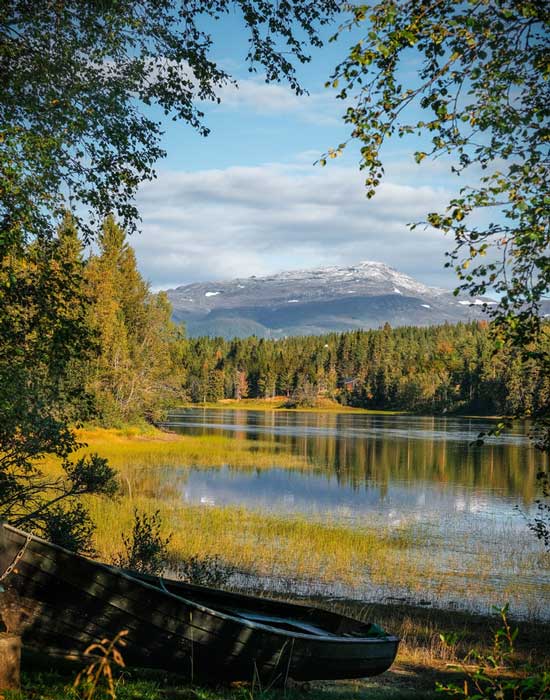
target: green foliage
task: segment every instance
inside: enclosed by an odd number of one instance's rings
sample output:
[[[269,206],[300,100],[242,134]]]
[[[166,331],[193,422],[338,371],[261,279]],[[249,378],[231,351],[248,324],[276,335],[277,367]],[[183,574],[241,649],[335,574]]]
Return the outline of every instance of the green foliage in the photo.
[[[162,537],[162,521],[159,510],[150,516],[134,508],[134,521],[132,531],[129,536],[123,535],[123,552],[114,559],[113,563],[119,567],[159,576],[165,568],[167,555],[167,548],[172,536]]]
[[[550,672],[542,667],[533,667],[525,663],[521,664],[516,662],[514,645],[518,634],[518,628],[512,629],[507,618],[508,604],[498,611],[502,620],[502,625],[494,634],[492,653],[482,654],[472,649],[460,665],[466,676],[462,685],[437,683],[437,690],[452,697],[473,700],[544,700],[550,696]],[[453,640],[442,634],[442,640],[451,646]],[[471,670],[472,663],[476,669]]]
[[[186,339],[182,345],[186,392],[193,402],[206,402],[235,396],[234,381],[235,371],[244,376],[249,398],[263,398],[269,383],[269,396],[275,394],[289,397],[289,405],[312,406],[325,397],[336,399],[342,404],[365,408],[406,410],[414,412],[437,413],[452,411],[505,415],[520,412],[527,415],[539,412],[550,400],[550,378],[533,359],[522,361],[518,353],[509,347],[498,348],[485,323],[473,323],[424,328],[408,327],[306,337],[294,337],[273,341],[251,338],[228,341],[218,338]],[[546,325],[539,347],[547,347],[550,342],[550,328]],[[216,392],[212,390],[211,376],[216,373]]]
[[[545,470],[541,470],[536,474],[541,496],[535,500],[536,509],[535,514],[530,518],[528,518],[528,527],[543,544],[548,551],[550,551],[550,473]]]
[[[195,584],[218,588],[227,585],[232,577],[236,572],[236,568],[230,564],[224,561],[218,555],[207,555],[202,557],[196,556],[192,556],[179,562],[176,568],[176,574],[177,578]]]
[[[30,528],[66,548],[91,553],[92,525],[80,500],[86,494],[113,495],[116,489],[115,474],[104,459],[94,454],[75,461],[70,455],[81,447],[69,425],[82,419],[99,418],[106,422],[158,418],[166,402],[173,402],[180,388],[179,353],[180,333],[170,320],[171,309],[165,295],[153,295],[137,270],[134,253],[125,240],[125,233],[109,217],[103,227],[99,254],[84,262],[73,218],[67,216],[57,235],[23,246],[0,265],[0,301],[3,311],[0,320],[0,517],[15,525]],[[41,458],[52,454],[61,458],[62,476],[45,476],[40,467]]]
[[[10,256],[0,261],[0,436],[0,519],[35,531],[69,548],[90,551],[91,524],[79,500],[85,494],[112,494],[116,488],[113,472],[103,459],[93,455],[73,462],[69,456],[80,447],[68,424],[76,417],[75,408],[88,402],[77,369],[93,350],[95,340],[87,325],[88,302],[84,290],[84,264],[73,221],[67,217],[55,238],[34,242],[12,252]],[[40,468],[40,461],[47,453],[61,457],[63,474],[55,478],[46,477]]]
[[[494,290],[499,303],[487,308],[499,344],[509,342],[519,351],[522,360],[534,360],[544,373],[550,373],[549,351],[535,353],[531,344],[541,336],[541,306],[550,286],[549,120],[550,116],[550,6],[543,0],[481,0],[416,2],[412,0],[384,0],[375,4],[349,6],[352,17],[333,39],[347,29],[364,30],[364,36],[352,46],[348,56],[336,69],[328,85],[338,89],[340,98],[352,101],[344,118],[351,127],[351,138],[361,142],[361,168],[367,171],[367,196],[372,198],[383,176],[382,146],[393,137],[419,136],[427,145],[415,153],[416,162],[443,157],[455,174],[471,179],[449,203],[445,211],[428,213],[424,223],[456,239],[447,265],[454,268],[460,281],[459,289],[475,297]],[[550,442],[550,405],[547,401],[534,416]],[[334,158],[347,144],[342,144],[330,154]],[[406,82],[399,77],[406,70]]]
[[[131,233],[139,216],[132,200],[141,181],[154,178],[154,162],[164,154],[160,145],[161,125],[146,111],[151,104],[207,135],[199,102],[219,101],[218,90],[233,79],[213,58],[215,42],[207,28],[237,13],[249,39],[243,54],[250,71],[263,70],[269,82],[288,80],[294,92],[301,93],[293,63],[308,61],[307,45],[321,46],[316,29],[327,22],[339,8],[333,0],[294,0],[280,4],[256,0],[194,0],[175,3],[169,0],[82,2],[70,0],[57,4],[8,0],[0,5],[0,72],[3,78],[0,90],[0,178],[0,259],[6,246],[18,245],[28,237],[51,235],[66,206],[79,213],[79,226],[87,238],[95,237],[96,227],[111,211],[117,214]]]
[[[96,417],[108,426],[143,419],[155,420],[159,418],[165,405],[174,403],[181,395],[181,365],[179,361],[179,342],[183,331],[171,322],[171,307],[164,293],[153,294],[138,271],[134,252],[127,242],[123,229],[117,225],[111,216],[104,221],[99,241],[99,254],[90,258],[86,270],[86,292],[89,298],[88,323],[97,338],[98,352],[83,368],[83,381],[92,399]]]

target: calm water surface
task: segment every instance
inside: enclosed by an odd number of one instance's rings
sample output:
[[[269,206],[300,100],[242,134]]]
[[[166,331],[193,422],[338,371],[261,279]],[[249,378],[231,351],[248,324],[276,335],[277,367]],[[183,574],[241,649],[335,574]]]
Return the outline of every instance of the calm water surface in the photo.
[[[523,612],[550,618],[550,575],[544,562],[536,564],[537,542],[528,532],[521,512],[529,512],[536,493],[535,473],[543,464],[543,456],[530,446],[525,425],[519,423],[498,438],[489,438],[482,447],[472,446],[479,433],[495,426],[490,420],[457,418],[204,409],[185,409],[171,413],[168,426],[183,434],[224,436],[262,446],[267,442],[278,445],[283,451],[307,459],[308,468],[286,469],[273,458],[272,468],[243,471],[232,467],[229,453],[226,465],[214,470],[188,466],[179,487],[183,501],[206,506],[237,505],[277,515],[298,513],[359,527],[366,522],[398,527],[404,524],[418,527],[424,537],[417,556],[431,556],[434,542],[440,545],[435,567],[457,568],[455,553],[460,552],[466,567],[485,549],[494,558],[512,542],[522,541],[522,553],[531,552],[533,564],[499,569],[495,588],[506,592],[513,586],[529,588],[537,602],[535,611],[528,605]],[[486,607],[498,600],[480,600],[471,607]]]
[[[541,456],[529,446],[524,427],[519,425],[499,438],[490,438],[482,448],[471,445],[481,431],[490,430],[491,421],[472,419],[347,414],[330,414],[203,409],[191,409],[170,414],[169,426],[180,433],[200,435],[223,435],[239,440],[278,443],[290,452],[308,459],[312,468],[299,471],[279,467],[275,458],[271,469],[246,472],[230,469],[230,453],[227,467],[220,470],[191,469],[183,495],[189,503],[234,504],[277,512],[341,512],[346,519],[360,518],[374,510],[391,518],[415,514],[424,518],[430,515],[446,516],[451,512],[482,514],[507,518],[518,515],[515,506],[526,508],[535,493],[535,474],[542,462]]]

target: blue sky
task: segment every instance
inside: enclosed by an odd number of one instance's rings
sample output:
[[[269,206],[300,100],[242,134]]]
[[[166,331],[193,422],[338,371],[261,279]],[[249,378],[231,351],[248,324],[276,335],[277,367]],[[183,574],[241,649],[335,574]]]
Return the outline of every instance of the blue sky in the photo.
[[[349,37],[313,52],[313,62],[298,69],[302,82],[311,94],[297,98],[286,84],[266,84],[261,74],[250,74],[243,63],[247,43],[239,22],[234,17],[216,32],[216,57],[239,81],[238,89],[228,86],[220,91],[221,105],[204,105],[210,135],[204,139],[185,124],[163,119],[166,158],[157,165],[158,179],[142,186],[137,201],[143,219],[141,235],[132,240],[142,272],[156,289],[197,281],[267,274],[285,269],[350,264],[366,259],[382,261],[429,284],[452,288],[456,282],[453,273],[444,269],[444,254],[453,244],[439,233],[429,230],[409,231],[406,223],[424,218],[426,212],[442,208],[456,185],[450,178],[448,165],[441,162],[416,165],[412,155],[418,143],[397,141],[386,152],[386,177],[376,197],[368,201],[364,195],[363,175],[358,169],[358,146],[352,145],[341,159],[331,161],[325,169],[312,164],[323,152],[348,138],[348,129],[341,120],[343,105],[324,84],[350,42]],[[324,33],[333,34],[334,26]]]

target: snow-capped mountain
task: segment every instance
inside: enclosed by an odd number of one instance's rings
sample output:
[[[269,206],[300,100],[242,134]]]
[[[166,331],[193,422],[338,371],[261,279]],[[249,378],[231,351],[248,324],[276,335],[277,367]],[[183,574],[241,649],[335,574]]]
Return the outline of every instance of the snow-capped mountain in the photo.
[[[388,321],[392,326],[409,325],[431,325],[446,322],[455,322],[482,317],[484,304],[495,304],[489,299],[455,298],[450,291],[428,286],[380,262],[364,261],[352,266],[287,271],[264,277],[239,278],[232,280],[184,285],[167,291],[174,310],[174,319],[186,322],[189,335],[220,335],[226,337],[242,337],[254,334],[263,337],[315,334],[364,328],[376,328]]]

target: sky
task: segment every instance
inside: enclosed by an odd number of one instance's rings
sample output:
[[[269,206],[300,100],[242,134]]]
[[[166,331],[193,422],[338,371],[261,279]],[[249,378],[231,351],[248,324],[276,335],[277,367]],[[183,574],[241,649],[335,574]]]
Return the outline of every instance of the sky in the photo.
[[[238,79],[238,88],[227,86],[220,91],[221,105],[204,105],[205,122],[212,132],[204,139],[189,126],[158,115],[165,131],[162,144],[168,156],[157,164],[157,179],[142,185],[136,202],[142,217],[141,234],[132,239],[140,269],[155,290],[198,281],[209,281],[268,274],[283,270],[338,265],[351,265],[362,260],[379,260],[428,284],[452,289],[457,283],[453,272],[444,268],[445,254],[453,244],[439,232],[421,227],[411,232],[406,224],[423,219],[428,212],[442,209],[457,186],[449,175],[449,166],[441,162],[416,164],[412,155],[419,145],[411,140],[394,144],[385,151],[385,178],[375,198],[367,200],[356,144],[347,148],[343,157],[332,161],[324,168],[313,163],[328,149],[347,139],[349,132],[341,117],[344,106],[324,85],[335,65],[343,58],[351,40],[347,38],[312,52],[312,62],[298,71],[310,95],[296,96],[286,84],[267,84],[261,74],[249,74],[244,61],[247,40],[236,17],[216,29],[216,59]],[[326,37],[334,32],[335,25],[324,32]]]

